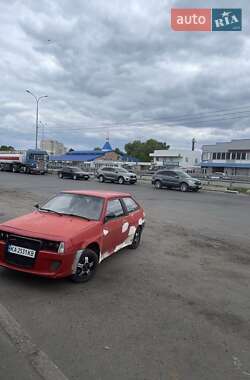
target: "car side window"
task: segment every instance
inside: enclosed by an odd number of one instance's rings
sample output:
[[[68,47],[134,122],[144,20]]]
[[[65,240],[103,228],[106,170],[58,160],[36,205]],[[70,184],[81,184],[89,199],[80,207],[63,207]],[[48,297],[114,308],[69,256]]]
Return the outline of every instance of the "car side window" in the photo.
[[[174,172],[170,171],[166,172],[169,174],[166,174],[170,177],[175,177],[176,175]]]
[[[106,216],[112,214],[114,214],[116,218],[117,217],[124,215],[124,211],[120,201],[119,199],[115,199],[113,200],[109,200],[107,205]]]
[[[128,212],[132,212],[138,209],[138,205],[137,204],[132,198],[128,197],[127,198],[123,198],[123,201],[125,205]]]

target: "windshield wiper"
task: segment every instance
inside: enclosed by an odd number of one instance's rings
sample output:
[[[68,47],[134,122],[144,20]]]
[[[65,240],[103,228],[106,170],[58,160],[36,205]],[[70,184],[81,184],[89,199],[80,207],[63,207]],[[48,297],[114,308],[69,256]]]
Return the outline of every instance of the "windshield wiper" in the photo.
[[[56,214],[62,216],[63,214],[53,210],[45,208],[38,208],[39,212],[40,210],[43,211],[44,211]]]
[[[84,219],[88,221],[92,220],[91,219],[87,217],[78,215],[77,214],[69,213],[63,213],[63,215],[71,216],[76,217],[78,217]]]

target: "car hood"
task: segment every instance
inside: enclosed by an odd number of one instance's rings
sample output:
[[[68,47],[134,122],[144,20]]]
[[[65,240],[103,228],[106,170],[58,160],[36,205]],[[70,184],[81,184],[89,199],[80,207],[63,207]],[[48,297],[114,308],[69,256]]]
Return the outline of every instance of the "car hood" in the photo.
[[[8,221],[4,223],[0,224],[0,230],[6,230],[6,231],[18,234],[22,234],[26,236],[38,237],[46,239],[52,239],[65,241],[66,240],[75,237],[79,233],[88,230],[94,226],[99,222],[97,221],[90,221],[75,217],[60,215],[44,212],[35,211],[31,213]]]

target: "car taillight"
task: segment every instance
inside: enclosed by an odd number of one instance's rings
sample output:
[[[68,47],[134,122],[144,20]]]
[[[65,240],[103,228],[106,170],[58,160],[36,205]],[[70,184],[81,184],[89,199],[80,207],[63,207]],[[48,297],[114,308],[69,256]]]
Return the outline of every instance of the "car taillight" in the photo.
[[[8,239],[8,233],[4,231],[0,231],[0,240],[5,241],[9,240]]]

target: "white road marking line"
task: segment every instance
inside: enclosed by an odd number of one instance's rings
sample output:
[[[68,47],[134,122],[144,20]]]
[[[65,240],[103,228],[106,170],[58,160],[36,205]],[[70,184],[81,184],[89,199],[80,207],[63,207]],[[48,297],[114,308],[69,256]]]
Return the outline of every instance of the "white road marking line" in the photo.
[[[44,380],[69,380],[61,371],[52,360],[50,360],[46,353],[42,351],[33,343],[31,338],[28,334],[13,317],[4,306],[0,302],[0,326],[6,333],[15,347],[17,351],[22,353],[33,368]]]

